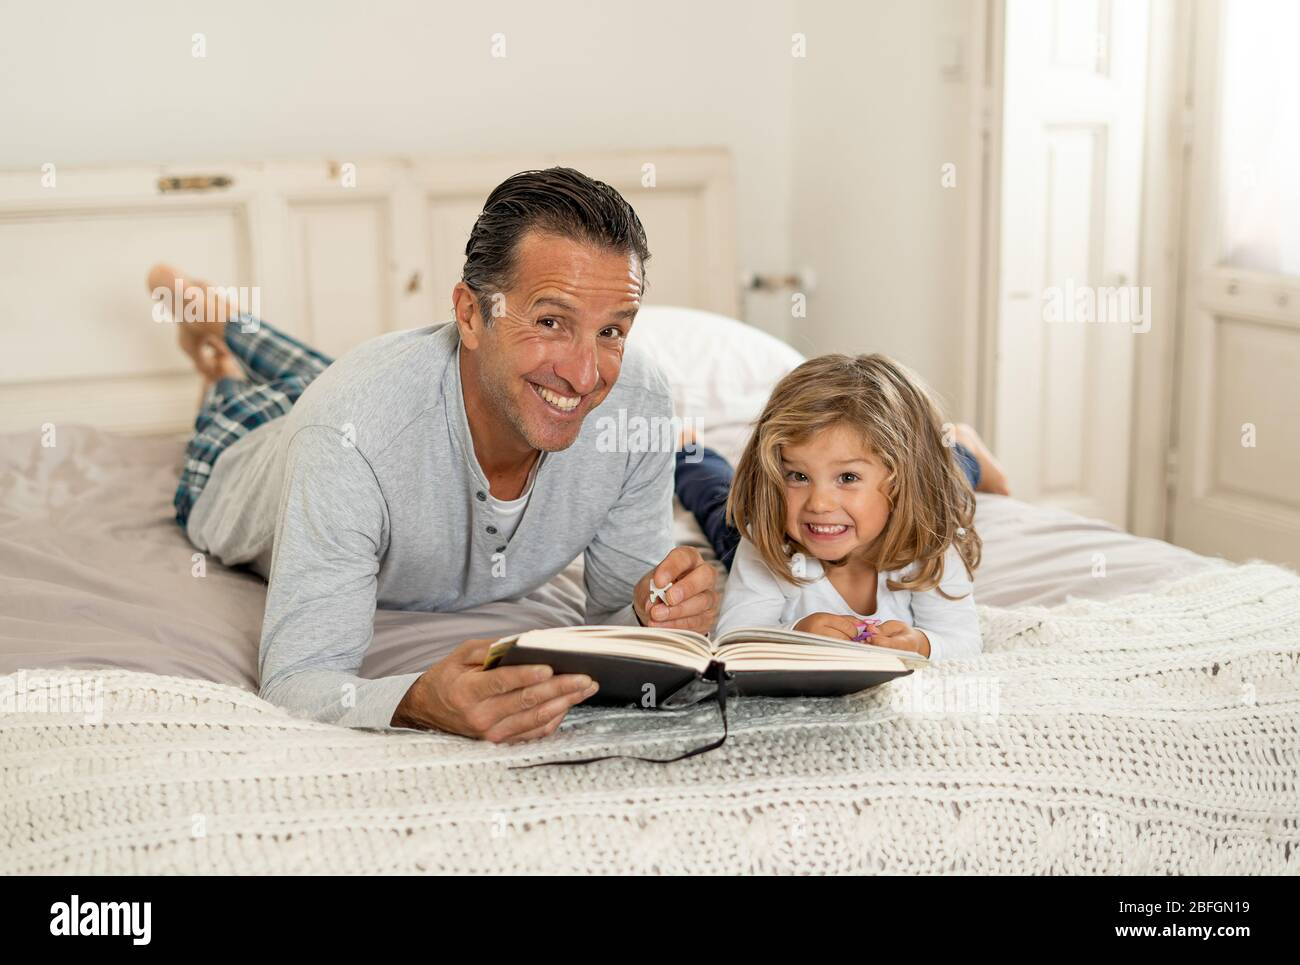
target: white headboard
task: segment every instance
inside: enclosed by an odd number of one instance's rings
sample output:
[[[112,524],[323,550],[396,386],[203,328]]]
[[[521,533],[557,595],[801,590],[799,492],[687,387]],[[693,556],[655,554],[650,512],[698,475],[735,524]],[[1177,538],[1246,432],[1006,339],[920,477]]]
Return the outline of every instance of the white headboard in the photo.
[[[460,275],[469,230],[491,188],[517,171],[565,163],[612,185],[628,198],[645,224],[652,254],[645,305],[687,305],[735,317],[738,302],[731,161],[725,150],[691,150],[590,155],[260,163],[17,171],[0,174],[0,432],[77,422],[132,432],[182,431],[192,424],[200,382],[177,347],[174,326],[154,322],[144,274],[154,262],[167,261],[215,284],[257,287],[261,316],[334,356],[383,331],[421,326],[450,317],[450,292]],[[195,189],[162,189],[170,178],[197,179]]]

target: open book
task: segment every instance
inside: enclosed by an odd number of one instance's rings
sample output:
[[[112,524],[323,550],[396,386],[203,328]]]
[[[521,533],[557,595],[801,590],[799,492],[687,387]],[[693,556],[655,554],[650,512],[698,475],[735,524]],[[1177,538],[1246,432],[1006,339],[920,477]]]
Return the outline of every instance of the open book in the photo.
[[[926,665],[929,659],[916,653],[773,628],[736,628],[713,640],[692,631],[622,626],[583,626],[534,630],[498,639],[490,648],[484,667],[545,663],[557,674],[584,673],[600,684],[600,690],[588,703],[635,704],[646,707],[686,706],[709,695],[715,689],[705,681],[726,681],[728,693],[757,696],[841,696],[873,687]]]

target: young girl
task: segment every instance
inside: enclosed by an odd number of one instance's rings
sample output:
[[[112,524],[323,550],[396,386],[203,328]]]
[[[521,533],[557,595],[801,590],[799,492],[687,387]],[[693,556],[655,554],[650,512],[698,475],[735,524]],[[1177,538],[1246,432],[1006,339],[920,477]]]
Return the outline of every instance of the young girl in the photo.
[[[972,577],[980,558],[981,542],[973,527],[975,501],[970,483],[979,481],[980,464],[966,448],[955,453],[934,402],[919,380],[901,365],[882,355],[829,355],[806,361],[778,383],[739,462],[726,505],[726,518],[740,533],[716,630],[718,634],[739,626],[775,626],[916,652],[935,660],[973,656],[983,649],[972,592]],[[719,479],[714,466],[712,479],[678,475],[678,490],[698,516],[708,516],[705,495],[719,508]],[[882,622],[864,630],[868,617]]]

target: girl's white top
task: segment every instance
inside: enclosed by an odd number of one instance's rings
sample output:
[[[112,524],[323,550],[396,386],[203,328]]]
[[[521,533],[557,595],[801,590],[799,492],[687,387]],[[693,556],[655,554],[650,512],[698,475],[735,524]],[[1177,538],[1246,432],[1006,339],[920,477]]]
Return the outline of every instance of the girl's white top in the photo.
[[[872,617],[883,621],[898,620],[924,631],[929,640],[931,661],[972,657],[982,652],[982,640],[970,580],[956,547],[947,549],[940,588],[955,599],[947,599],[935,589],[918,593],[887,588],[888,578],[903,579],[914,570],[915,564],[896,571],[878,573],[876,612],[862,615],[852,610],[827,577],[819,559],[801,554],[791,557],[791,567],[802,567],[802,574],[813,581],[799,586],[778,578],[770,572],[753,544],[742,538],[734,558],[714,636],[741,627],[779,627],[791,630],[800,619],[813,613],[824,612],[861,618]]]

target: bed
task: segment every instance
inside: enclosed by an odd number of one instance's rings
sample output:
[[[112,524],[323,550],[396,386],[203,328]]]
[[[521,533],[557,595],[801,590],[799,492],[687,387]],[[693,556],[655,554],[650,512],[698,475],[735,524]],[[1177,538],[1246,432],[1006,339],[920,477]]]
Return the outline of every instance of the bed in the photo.
[[[83,426],[59,426],[53,446],[38,432],[0,437],[0,873],[897,873],[1296,873],[1300,868],[1300,578],[1276,566],[1218,561],[1071,514],[1002,497],[981,495],[976,522],[986,549],[975,584],[987,650],[847,699],[733,701],[728,741],[716,751],[666,766],[617,759],[589,765],[524,768],[520,765],[613,753],[669,756],[720,733],[715,705],[669,711],[575,708],[554,738],[522,745],[492,745],[447,735],[348,730],[297,718],[257,698],[256,664],[265,588],[258,578],[198,557],[171,519],[170,501],[182,453],[181,436],[129,436]],[[667,337],[709,337],[733,350],[677,353],[661,359],[683,410],[715,413],[705,439],[733,457],[774,377],[798,360],[786,346],[745,333],[747,352],[735,353],[739,322],[666,309],[644,321]],[[420,671],[440,655],[420,635],[426,614],[380,611],[363,675]],[[580,561],[537,593],[579,605]],[[678,541],[706,547],[696,524],[678,507]],[[466,636],[491,634],[477,617],[466,620]]]

